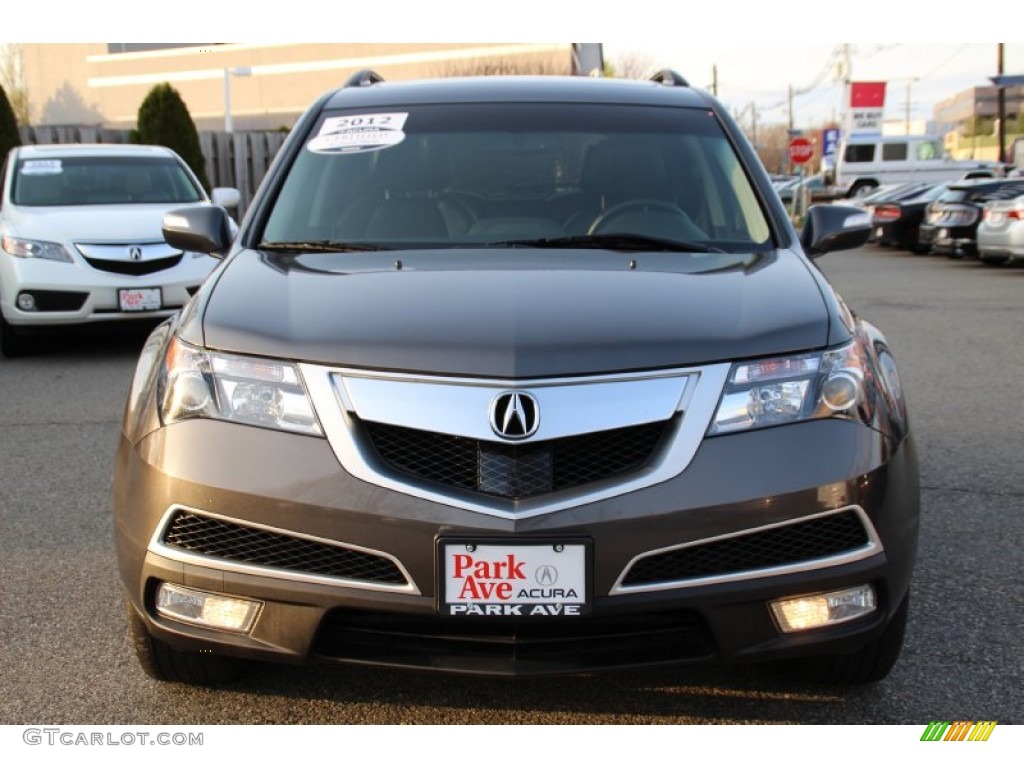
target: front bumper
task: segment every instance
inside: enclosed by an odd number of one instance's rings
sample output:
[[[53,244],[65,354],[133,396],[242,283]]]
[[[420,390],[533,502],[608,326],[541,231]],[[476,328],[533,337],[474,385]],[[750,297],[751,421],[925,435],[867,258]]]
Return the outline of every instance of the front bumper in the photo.
[[[119,274],[96,269],[80,261],[70,263],[12,257],[7,254],[0,254],[0,310],[10,325],[21,327],[67,325],[128,319],[139,319],[168,317],[181,309],[204,281],[217,262],[211,257],[185,254],[177,265],[171,268],[143,275]],[[148,311],[122,311],[119,302],[119,289],[160,288],[162,308]],[[18,296],[26,291],[37,298],[38,309],[26,312],[18,307]]]
[[[599,502],[523,519],[504,519],[417,498],[360,481],[341,469],[327,441],[209,421],[185,422],[154,431],[135,446],[123,439],[118,455],[114,499],[117,549],[122,579],[132,601],[154,636],[180,649],[207,650],[258,659],[298,662],[325,660],[498,675],[535,675],[680,662],[760,660],[855,649],[878,634],[907,591],[916,548],[918,495],[916,459],[910,439],[897,448],[876,431],[854,423],[828,420],[707,439],[686,471],[670,481]],[[572,538],[592,542],[591,611],[588,616],[534,619],[446,618],[437,613],[437,540],[448,535],[486,539]],[[622,577],[635,558],[672,547],[800,521],[837,510],[856,510],[879,545],[850,558],[805,558],[793,568],[723,572],[705,580],[648,582],[643,589],[622,589]],[[404,583],[368,584],[246,562],[239,556],[213,557],[168,547],[160,534],[170,511],[183,509],[265,531],[284,532],[308,542],[335,544],[398,564]],[[264,601],[262,612],[249,634],[222,633],[156,616],[153,597],[160,581]],[[851,623],[786,635],[776,629],[767,600],[866,584],[874,586],[880,609]]]

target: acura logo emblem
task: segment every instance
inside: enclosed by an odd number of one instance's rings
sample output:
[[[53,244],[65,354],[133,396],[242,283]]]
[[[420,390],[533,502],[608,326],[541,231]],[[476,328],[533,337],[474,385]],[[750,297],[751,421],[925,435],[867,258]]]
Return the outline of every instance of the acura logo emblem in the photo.
[[[537,583],[542,586],[553,586],[558,580],[558,572],[553,566],[545,565],[538,568],[535,574],[535,578]]]
[[[495,397],[491,404],[490,411],[490,425],[495,434],[509,440],[518,440],[527,438],[535,434],[539,426],[539,410],[535,398],[530,394],[518,392],[504,392]]]
[[[142,258],[142,251],[141,247],[137,246],[132,246],[129,250],[129,256],[131,260],[136,261],[140,261]]]

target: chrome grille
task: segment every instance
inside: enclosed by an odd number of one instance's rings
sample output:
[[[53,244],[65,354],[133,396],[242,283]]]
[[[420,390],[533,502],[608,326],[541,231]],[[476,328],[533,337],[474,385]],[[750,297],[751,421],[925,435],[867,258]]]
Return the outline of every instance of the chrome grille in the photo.
[[[512,445],[370,422],[363,424],[370,442],[383,462],[392,469],[418,479],[507,499],[526,498],[612,478],[642,468],[650,459],[671,422],[658,422],[540,442]]]
[[[407,584],[407,580],[395,563],[384,557],[363,551],[231,522],[179,509],[172,517],[161,539],[166,546],[233,562],[348,580],[395,585]]]

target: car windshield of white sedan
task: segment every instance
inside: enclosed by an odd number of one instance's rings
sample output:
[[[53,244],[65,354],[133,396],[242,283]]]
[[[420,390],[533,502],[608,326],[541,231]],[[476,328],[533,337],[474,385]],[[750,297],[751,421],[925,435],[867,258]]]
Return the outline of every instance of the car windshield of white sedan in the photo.
[[[22,206],[68,206],[145,203],[188,203],[201,201],[204,196],[177,162],[170,158],[104,157],[75,156],[26,159],[19,163],[12,190],[12,203]]]
[[[261,238],[263,247],[360,248],[460,247],[612,248],[748,254],[770,245],[771,233],[763,211],[733,147],[715,117],[708,110],[630,105],[488,103],[461,105],[438,104],[327,113],[302,140],[303,145],[278,196]]]

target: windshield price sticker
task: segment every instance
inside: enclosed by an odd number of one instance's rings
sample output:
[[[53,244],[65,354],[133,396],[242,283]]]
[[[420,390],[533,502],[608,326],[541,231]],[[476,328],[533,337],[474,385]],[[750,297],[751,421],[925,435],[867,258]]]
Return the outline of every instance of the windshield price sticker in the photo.
[[[507,544],[461,543],[446,543],[442,546],[441,613],[451,616],[494,616],[527,617],[579,616],[587,613],[587,549],[584,543]]]
[[[380,113],[330,118],[324,121],[317,136],[308,142],[307,147],[310,151],[325,154],[339,154],[375,151],[397,145],[405,139],[404,126],[409,113]]]
[[[122,312],[137,312],[157,310],[162,308],[161,288],[148,288],[146,289],[119,289],[119,304]]]
[[[48,160],[28,160],[24,161],[21,167],[21,171],[22,175],[53,175],[62,173],[62,161],[59,159],[52,159]]]

